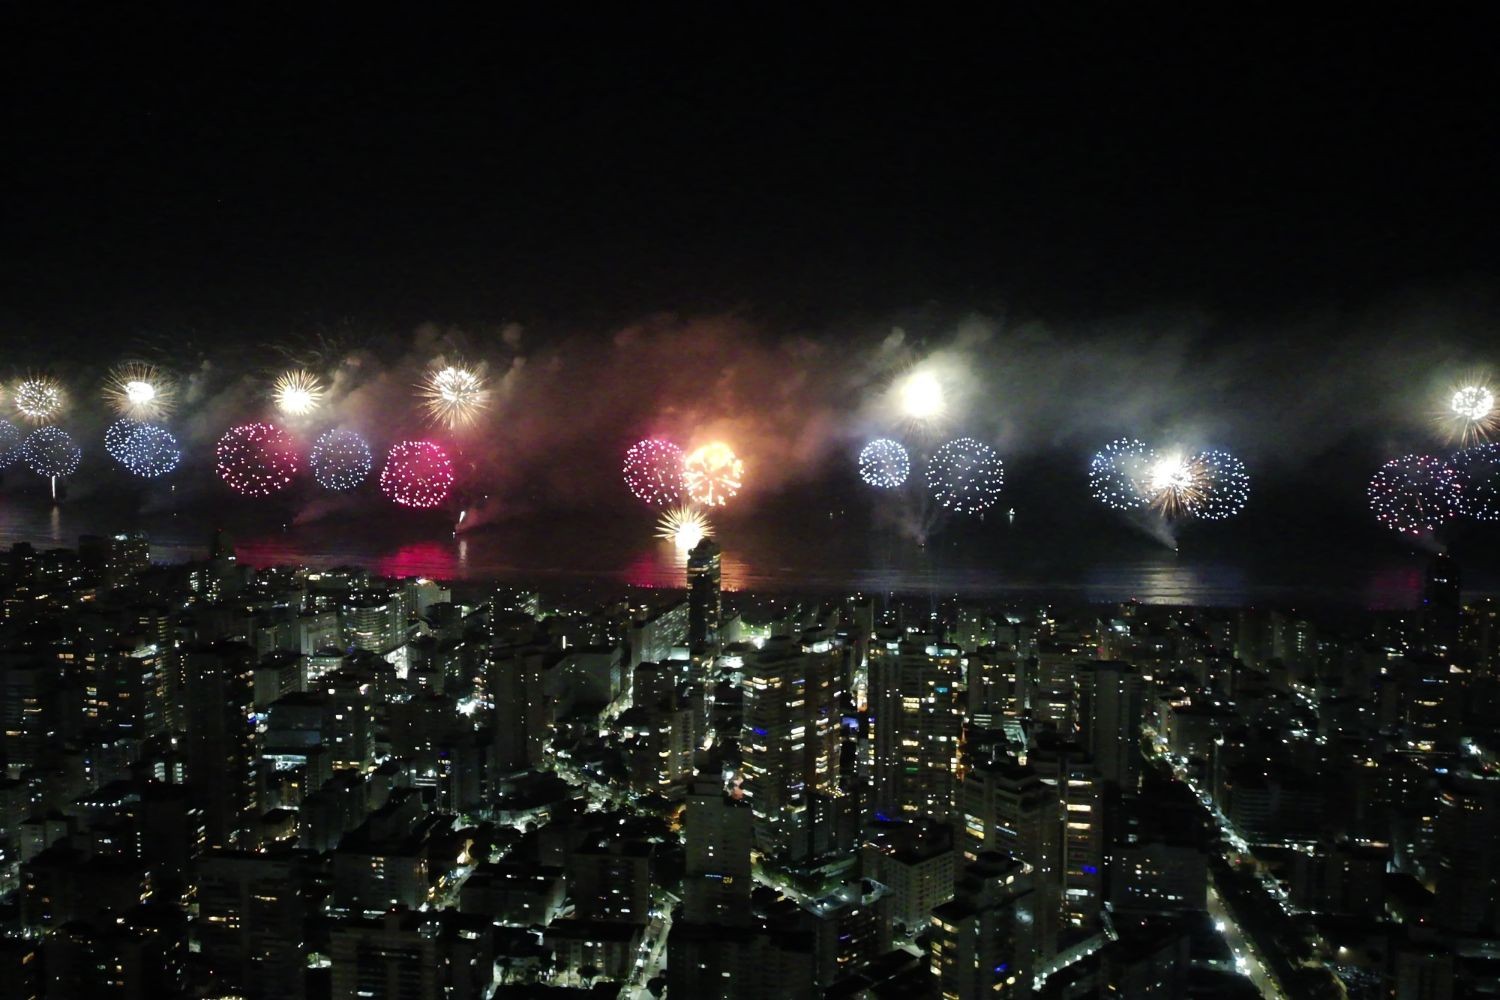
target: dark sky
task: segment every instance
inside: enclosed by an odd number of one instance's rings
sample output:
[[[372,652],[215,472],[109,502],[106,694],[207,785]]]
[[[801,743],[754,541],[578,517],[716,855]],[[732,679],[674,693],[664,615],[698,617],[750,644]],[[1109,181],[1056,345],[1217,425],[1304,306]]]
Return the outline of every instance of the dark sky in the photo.
[[[954,22],[826,20],[747,9],[678,21],[372,22],[361,4],[339,4],[313,20],[267,22],[249,7],[233,18],[62,16],[39,5],[9,5],[0,21],[4,151],[0,158],[0,322],[55,344],[185,329],[235,339],[353,320],[399,328],[423,321],[607,330],[649,312],[739,309],[772,325],[823,329],[937,301],[958,308],[1084,318],[1180,302],[1253,317],[1332,302],[1358,304],[1391,289],[1487,280],[1495,264],[1497,137],[1490,33],[1417,11],[1393,21],[1311,15],[1266,24],[1192,23],[1168,16]]]

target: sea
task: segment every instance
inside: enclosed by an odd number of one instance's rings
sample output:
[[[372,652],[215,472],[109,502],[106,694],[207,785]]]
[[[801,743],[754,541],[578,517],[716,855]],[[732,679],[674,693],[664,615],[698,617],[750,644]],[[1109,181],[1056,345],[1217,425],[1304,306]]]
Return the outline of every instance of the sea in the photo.
[[[813,594],[922,594],[1007,600],[1025,598],[1076,604],[1136,601],[1155,604],[1401,609],[1420,603],[1424,571],[1437,550],[1450,548],[1463,573],[1466,597],[1500,594],[1496,539],[1486,534],[1444,541],[1399,536],[1372,526],[1348,530],[1335,512],[1301,521],[1264,513],[1239,524],[1178,526],[1095,508],[1042,502],[996,507],[981,517],[891,511],[878,505],[813,490],[711,514],[726,590]],[[240,560],[251,565],[366,566],[383,575],[547,587],[679,588],[685,583],[685,552],[655,535],[657,512],[627,503],[553,510],[543,502],[472,505],[427,512],[398,509],[375,495],[254,501],[208,490],[179,496],[171,488],[95,490],[53,502],[48,489],[0,489],[0,545],[73,546],[81,535],[139,531],[149,536],[155,561],[201,559],[218,531],[228,535]]]

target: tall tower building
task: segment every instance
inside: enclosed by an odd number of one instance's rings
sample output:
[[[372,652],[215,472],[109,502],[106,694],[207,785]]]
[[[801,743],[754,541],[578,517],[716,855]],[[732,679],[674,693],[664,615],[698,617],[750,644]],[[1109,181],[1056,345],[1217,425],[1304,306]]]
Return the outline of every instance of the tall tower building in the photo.
[[[540,644],[497,648],[491,651],[487,671],[487,685],[494,707],[495,765],[504,773],[540,766],[547,738],[549,704],[542,684],[546,650]]]
[[[257,801],[257,758],[253,714],[253,654],[249,645],[222,641],[189,649],[185,663],[188,782],[194,805],[202,810],[209,847],[242,847],[243,833]]]
[[[1033,751],[1027,761],[1056,792],[1058,805],[1056,862],[1060,905],[1059,923],[1061,938],[1091,933],[1098,927],[1103,900],[1103,874],[1105,837],[1101,781],[1091,760],[1077,744],[1059,742]]]
[[[753,841],[753,816],[748,800],[727,797],[718,774],[698,775],[687,798],[684,824],[685,870],[683,888],[684,920],[691,923],[727,926],[746,926],[750,923],[751,857]]]
[[[955,1000],[1032,997],[1035,970],[1034,917],[1036,898],[1028,865],[1007,855],[986,852],[971,861],[960,876],[954,899],[933,909],[929,947],[930,966],[937,980],[937,995]]]
[[[869,709],[871,714],[873,802],[876,812],[897,819],[924,815],[941,821],[949,816],[959,760],[962,717],[959,689],[962,681],[961,656],[955,647],[904,641],[894,649],[882,644],[871,649],[869,669]]]
[[[1102,780],[1113,785],[1125,796],[1133,797],[1139,784],[1141,763],[1139,744],[1143,705],[1143,679],[1133,666],[1121,661],[1109,660],[1085,662],[1076,665],[1074,686],[1077,695],[1082,744],[1086,747]]]
[[[406,640],[406,623],[405,604],[399,593],[364,593],[352,596],[341,605],[339,614],[345,648],[358,649],[382,655],[400,647]]]
[[[1039,954],[1049,958],[1056,952],[1062,908],[1061,897],[1059,800],[1055,786],[1044,781],[1035,769],[1006,758],[976,763],[967,773],[957,792],[958,844],[962,858],[972,861],[988,852],[1013,856],[1029,866],[1036,898],[1033,908],[1036,925],[1034,943]]]
[[[1500,860],[1495,857],[1495,845],[1500,839],[1500,779],[1467,775],[1445,779],[1439,796],[1435,832],[1441,860],[1436,879],[1436,921],[1441,928],[1461,934],[1483,933],[1494,928],[1496,895],[1500,888]]]
[[[1427,566],[1424,582],[1421,610],[1421,624],[1424,644],[1429,651],[1441,654],[1451,654],[1457,651],[1462,610],[1461,601],[1461,579],[1458,566],[1450,556],[1441,553],[1434,556]]]
[[[803,860],[812,852],[810,798],[816,793],[838,794],[840,737],[841,657],[839,651],[809,652],[790,637],[773,637],[744,665],[742,752],[743,791],[753,807],[756,845],[764,854],[783,860]]]
[[[703,538],[689,553],[687,564],[687,582],[689,593],[689,614],[688,643],[693,656],[713,655],[718,652],[719,632],[722,620],[721,575],[721,548],[712,538]]]
[[[986,645],[968,654],[967,662],[968,714],[976,725],[986,728],[999,728],[1004,718],[1021,718],[1029,705],[1029,693],[1027,689],[1027,674],[1022,658],[1009,646]]]

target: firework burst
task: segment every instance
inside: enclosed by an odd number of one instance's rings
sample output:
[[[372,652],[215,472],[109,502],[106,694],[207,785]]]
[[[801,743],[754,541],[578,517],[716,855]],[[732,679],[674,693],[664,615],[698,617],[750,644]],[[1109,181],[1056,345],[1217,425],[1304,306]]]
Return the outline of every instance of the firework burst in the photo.
[[[176,438],[164,427],[154,424],[138,424],[132,426],[123,442],[118,443],[116,449],[109,449],[112,456],[129,472],[143,478],[155,478],[173,471],[181,462],[181,450]],[[106,432],[106,442],[110,438]]]
[[[115,368],[106,379],[103,396],[120,417],[143,422],[160,419],[170,414],[175,403],[175,387],[171,379],[152,365],[142,362],[128,362]]]
[[[1225,520],[1240,514],[1248,500],[1249,476],[1244,463],[1234,455],[1220,450],[1207,450],[1197,454],[1188,462],[1195,473],[1195,489],[1184,498],[1184,505],[1189,515],[1209,521]]]
[[[435,423],[441,423],[450,428],[458,428],[470,425],[488,404],[489,394],[484,377],[479,370],[450,365],[430,372],[418,389],[429,418]]]
[[[881,438],[870,441],[861,451],[858,460],[859,475],[866,484],[882,489],[891,489],[905,484],[910,472],[910,459],[906,448],[897,441]]]
[[[1500,443],[1485,443],[1466,448],[1453,456],[1449,463],[1454,471],[1459,487],[1459,492],[1463,513],[1480,521],[1500,521]]]
[[[959,513],[982,513],[997,502],[1004,483],[1003,463],[993,449],[975,439],[964,437],[947,442],[936,451],[929,462],[927,473],[928,486],[937,502],[944,507]]]
[[[744,464],[727,444],[716,442],[699,448],[687,456],[684,462],[684,478],[686,491],[694,501],[708,507],[721,507],[739,492],[743,482]]]
[[[78,469],[81,458],[81,449],[70,435],[59,427],[49,425],[34,430],[26,438],[23,447],[24,460],[32,471],[44,477],[55,478],[70,475]]]
[[[902,412],[910,420],[920,422],[932,421],[942,417],[947,409],[946,395],[942,383],[931,371],[916,371],[906,377],[899,385],[899,395]]]
[[[306,416],[316,410],[321,403],[325,390],[317,376],[304,369],[293,369],[280,374],[273,384],[272,395],[278,410],[283,414],[290,417]]]
[[[373,454],[367,442],[356,432],[345,429],[334,429],[323,432],[314,443],[309,462],[315,480],[326,489],[340,491],[351,489],[362,483],[368,476],[373,466]]]
[[[284,489],[291,483],[300,465],[295,443],[287,432],[271,423],[248,423],[231,428],[220,439],[216,448],[216,471],[220,478],[233,490],[246,496],[263,497]]]
[[[23,455],[23,435],[13,424],[6,420],[0,419],[0,470],[8,467]]]
[[[1112,509],[1123,511],[1133,510],[1144,506],[1149,498],[1146,487],[1150,471],[1157,458],[1145,444],[1135,439],[1122,438],[1111,442],[1094,455],[1090,465],[1090,490],[1095,499]]]
[[[1450,464],[1429,455],[1408,455],[1385,463],[1372,479],[1367,490],[1372,510],[1380,523],[1398,532],[1415,535],[1431,532],[1462,512],[1463,498],[1460,477]]]
[[[15,387],[13,394],[13,403],[16,410],[26,421],[37,424],[46,423],[60,416],[65,404],[65,397],[61,384],[50,376],[40,375],[26,378]]]
[[[123,456],[130,437],[141,427],[143,423],[130,419],[122,419],[109,424],[104,433],[104,444],[106,452],[113,458],[123,464],[125,460]]]
[[[676,502],[683,494],[685,456],[681,449],[669,441],[649,437],[634,444],[626,452],[622,472],[627,487],[635,497],[652,505],[663,505]]]
[[[682,505],[665,511],[658,521],[656,537],[672,541],[679,552],[691,551],[704,537],[710,537],[713,533],[712,525],[702,511],[689,505]]]
[[[405,441],[392,445],[379,479],[381,490],[396,504],[416,508],[431,508],[440,505],[449,495],[455,480],[453,464],[447,453],[442,447],[431,441]]]
[[[1145,488],[1149,504],[1164,514],[1170,516],[1189,512],[1197,505],[1202,503],[1204,486],[1203,471],[1196,457],[1187,457],[1178,452],[1155,458],[1146,471]]]

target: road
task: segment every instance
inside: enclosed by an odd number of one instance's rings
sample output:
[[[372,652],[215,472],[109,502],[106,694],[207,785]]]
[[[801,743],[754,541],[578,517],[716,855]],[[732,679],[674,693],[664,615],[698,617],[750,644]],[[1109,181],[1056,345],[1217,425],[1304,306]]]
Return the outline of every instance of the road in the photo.
[[[1216,926],[1235,956],[1237,970],[1254,984],[1265,1000],[1288,1000],[1252,943],[1239,927],[1211,881],[1208,892],[1208,910]]]

